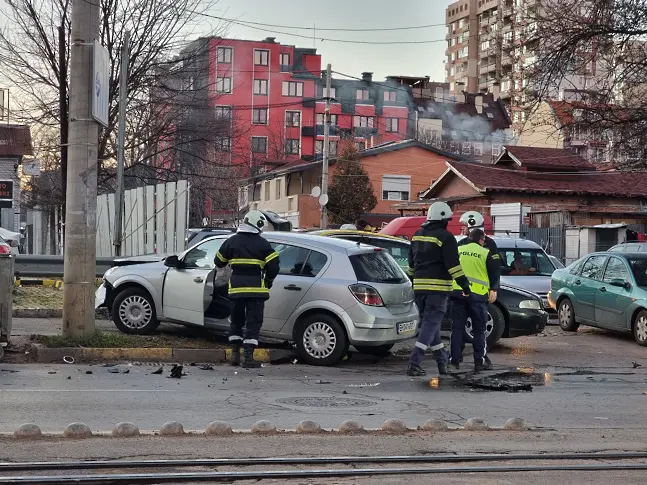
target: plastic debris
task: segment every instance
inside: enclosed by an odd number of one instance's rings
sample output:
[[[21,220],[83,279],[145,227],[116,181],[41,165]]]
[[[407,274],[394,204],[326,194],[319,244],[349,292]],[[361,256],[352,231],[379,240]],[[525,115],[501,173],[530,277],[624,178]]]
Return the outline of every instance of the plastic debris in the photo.
[[[151,374],[155,375],[159,375],[163,374],[164,368],[162,365],[161,367],[157,369],[158,370],[152,372]]]
[[[179,365],[174,365],[171,371],[169,378],[176,378],[178,379],[188,374],[183,373],[183,366]]]

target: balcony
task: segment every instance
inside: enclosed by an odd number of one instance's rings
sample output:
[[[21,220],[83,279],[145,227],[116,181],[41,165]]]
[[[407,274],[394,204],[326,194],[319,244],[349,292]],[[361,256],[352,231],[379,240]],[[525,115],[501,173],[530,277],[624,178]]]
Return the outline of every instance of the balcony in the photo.
[[[303,136],[310,137],[315,136],[315,127],[313,126],[303,126],[301,130],[301,135]]]
[[[316,105],[316,99],[318,98],[304,98],[302,102],[303,107],[310,108],[314,108]]]
[[[479,72],[481,74],[486,74],[491,72],[496,71],[496,65],[494,64],[489,64],[480,67]]]
[[[340,130],[338,126],[334,126],[332,125],[330,126],[329,135],[332,136],[339,136]],[[316,125],[316,135],[319,136],[323,136],[324,134],[324,125]]]
[[[357,138],[367,138],[378,133],[378,132],[377,128],[365,127],[354,127],[353,130],[353,136]]]

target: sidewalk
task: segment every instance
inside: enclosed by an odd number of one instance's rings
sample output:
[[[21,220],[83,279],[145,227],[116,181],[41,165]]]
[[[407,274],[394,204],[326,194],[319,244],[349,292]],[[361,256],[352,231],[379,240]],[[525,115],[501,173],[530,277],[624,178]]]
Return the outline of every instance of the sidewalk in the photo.
[[[50,336],[60,335],[62,331],[62,318],[20,318],[14,317],[12,320],[12,336],[27,336],[35,334],[39,335]],[[104,331],[117,331],[115,325],[110,320],[100,320],[95,320],[97,329]]]

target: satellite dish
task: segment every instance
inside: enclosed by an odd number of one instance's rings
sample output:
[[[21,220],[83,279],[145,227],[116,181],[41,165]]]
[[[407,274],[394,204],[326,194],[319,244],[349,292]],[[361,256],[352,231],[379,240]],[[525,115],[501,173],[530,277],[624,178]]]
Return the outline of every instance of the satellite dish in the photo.
[[[321,188],[318,186],[316,186],[312,188],[311,192],[311,196],[315,198],[319,197],[321,194]]]
[[[329,199],[328,195],[326,194],[324,194],[319,197],[319,203],[322,207],[326,205],[328,203]]]

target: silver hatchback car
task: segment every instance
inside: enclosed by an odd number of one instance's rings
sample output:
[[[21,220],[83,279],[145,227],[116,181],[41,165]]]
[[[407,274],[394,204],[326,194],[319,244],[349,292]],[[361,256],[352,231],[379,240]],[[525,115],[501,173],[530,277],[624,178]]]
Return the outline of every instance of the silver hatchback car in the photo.
[[[381,249],[344,240],[287,232],[270,232],[263,235],[280,255],[280,271],[270,292],[270,298],[266,303],[261,336],[294,341],[302,360],[313,365],[331,365],[342,359],[351,345],[361,352],[376,353],[388,352],[395,343],[417,335],[419,318],[410,279],[388,252]],[[227,331],[229,327],[230,302],[227,298],[227,285],[221,283],[214,265],[215,254],[228,236],[214,236],[180,254],[153,262],[116,266],[105,272],[103,285],[96,292],[96,306],[108,308],[117,327],[125,333],[144,334],[153,332],[161,321]]]

